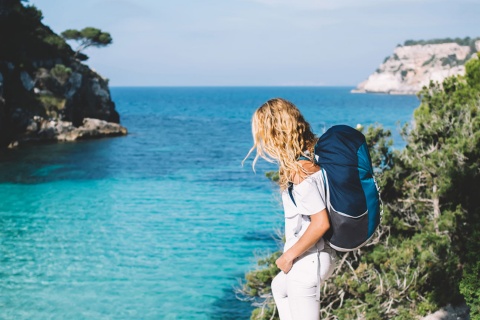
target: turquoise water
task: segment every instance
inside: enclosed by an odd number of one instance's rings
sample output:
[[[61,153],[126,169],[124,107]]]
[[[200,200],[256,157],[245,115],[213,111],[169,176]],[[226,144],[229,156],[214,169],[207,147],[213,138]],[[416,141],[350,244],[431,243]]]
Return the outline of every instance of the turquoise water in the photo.
[[[352,125],[378,122],[395,131],[399,123],[410,122],[413,109],[419,104],[417,98],[409,96],[367,95],[349,94],[349,88],[118,88],[111,90],[123,123],[130,131],[127,137],[23,147],[1,152],[0,161],[0,319],[247,319],[252,309],[249,303],[236,300],[234,289],[247,271],[255,267],[256,256],[276,250],[278,246],[276,234],[282,225],[282,214],[275,188],[262,174],[273,166],[261,162],[255,175],[250,168],[250,161],[243,169],[240,162],[251,146],[250,117],[256,107],[269,98],[280,96],[291,100],[298,105],[317,133],[338,122]],[[395,133],[397,147],[404,145]]]

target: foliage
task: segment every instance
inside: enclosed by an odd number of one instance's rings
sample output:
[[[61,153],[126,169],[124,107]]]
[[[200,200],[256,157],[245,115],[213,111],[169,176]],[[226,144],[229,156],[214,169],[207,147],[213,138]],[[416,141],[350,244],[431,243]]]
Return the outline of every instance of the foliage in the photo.
[[[389,139],[391,136],[391,130],[384,130],[380,125],[375,126],[369,126],[366,132],[363,132],[363,127],[360,127],[362,132],[365,136],[369,150],[374,150],[371,155],[372,165],[382,171],[386,169],[390,169],[393,164],[393,160],[391,151],[391,147],[393,142]]]
[[[47,34],[43,37],[43,41],[44,43],[49,45],[60,50],[67,48],[68,46],[64,40],[64,39],[55,34]]]
[[[480,198],[477,193],[480,182],[480,77],[480,59],[474,59],[466,63],[466,76],[447,78],[442,84],[432,83],[420,92],[421,104],[415,111],[413,125],[403,127],[403,134],[407,144],[403,150],[395,151],[391,149],[390,133],[380,127],[369,127],[365,133],[382,192],[384,211],[381,224],[372,242],[359,250],[344,254],[334,276],[323,285],[322,292],[321,314],[323,319],[412,319],[431,312],[449,303],[455,304],[463,301],[463,294],[471,309],[471,317],[479,318],[480,289],[478,277],[480,266],[480,220]],[[270,278],[255,278],[259,271],[247,275],[245,291],[263,301],[262,308],[254,312],[255,319],[275,319],[273,301],[266,294]],[[272,271],[273,266],[269,265],[265,268]]]
[[[270,285],[274,277],[278,274],[279,270],[275,263],[276,259],[280,258],[281,252],[278,251],[262,259],[259,259],[257,263],[260,268],[247,273],[245,278],[246,282],[240,292],[241,295],[251,297],[254,301],[253,305],[257,307],[252,313],[251,318],[252,320],[259,319],[272,319],[275,315],[276,310],[272,295],[271,294],[271,287]]]
[[[66,100],[65,98],[46,94],[48,95],[39,95],[38,94],[37,99],[45,111],[45,115],[49,118],[57,119],[61,116],[61,112],[63,111],[65,107]]]
[[[99,29],[91,27],[87,27],[81,30],[72,29],[68,29],[61,33],[62,37],[67,40],[72,40],[80,43],[76,50],[75,57],[83,50],[91,46],[98,47],[104,47],[112,43],[112,37],[108,32],[104,32]]]
[[[265,176],[269,179],[275,182],[278,182],[279,180],[279,175],[278,171],[269,171],[265,173]]]
[[[64,84],[68,79],[72,73],[72,69],[62,64],[57,64],[50,70],[50,74],[55,78],[62,84]]]
[[[422,67],[426,66],[430,64],[435,61],[436,57],[436,56],[434,53],[429,59],[422,64]]]
[[[460,283],[460,291],[464,296],[466,301],[470,308],[470,316],[471,320],[480,320],[480,276],[479,278],[480,270],[480,261],[477,261],[476,265],[465,269],[464,272],[462,281]]]
[[[480,40],[480,38],[473,38],[468,37],[464,38],[443,38],[439,39],[423,40],[407,40],[404,42],[404,46],[422,45],[433,44],[454,43],[456,43],[462,46],[469,46],[472,48],[476,47],[475,46],[475,42],[479,40]]]
[[[43,18],[42,12],[33,5],[24,5],[18,0],[12,0],[4,5],[6,14],[0,20],[0,43],[2,43],[2,50],[0,50],[0,59],[23,64],[35,59],[39,59],[57,57],[64,58],[70,56],[73,52],[64,39],[57,35],[49,28],[43,25],[41,21]]]

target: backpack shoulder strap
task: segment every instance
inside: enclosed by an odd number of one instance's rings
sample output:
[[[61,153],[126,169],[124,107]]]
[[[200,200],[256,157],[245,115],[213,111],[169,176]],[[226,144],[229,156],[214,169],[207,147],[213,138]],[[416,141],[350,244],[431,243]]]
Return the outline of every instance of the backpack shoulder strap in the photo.
[[[327,213],[329,210],[328,206],[329,200],[329,191],[327,185],[326,176],[324,168],[321,168],[323,181],[324,187],[325,203],[326,209],[327,207]]]
[[[293,184],[294,183],[290,182],[288,188],[288,192],[291,199],[295,206],[296,206],[296,205],[295,198],[294,200],[292,189],[293,191]]]

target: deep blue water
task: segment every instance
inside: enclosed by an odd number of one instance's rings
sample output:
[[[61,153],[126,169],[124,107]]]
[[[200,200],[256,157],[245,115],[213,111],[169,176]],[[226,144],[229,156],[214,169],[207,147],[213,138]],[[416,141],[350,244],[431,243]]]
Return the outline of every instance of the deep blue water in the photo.
[[[282,225],[282,214],[276,189],[264,176],[264,171],[273,169],[272,165],[260,162],[254,175],[249,162],[242,168],[241,161],[251,146],[250,118],[254,110],[270,97],[283,97],[297,104],[318,135],[333,124],[381,123],[395,132],[396,147],[403,147],[396,128],[409,120],[419,100],[411,96],[369,95],[349,94],[350,88],[229,88],[132,88],[116,87],[111,90],[123,123],[129,130],[129,136],[80,142],[26,146],[0,153],[0,319],[248,319],[252,306],[235,298],[234,289],[247,271],[255,267],[256,256],[279,249],[276,234]]]

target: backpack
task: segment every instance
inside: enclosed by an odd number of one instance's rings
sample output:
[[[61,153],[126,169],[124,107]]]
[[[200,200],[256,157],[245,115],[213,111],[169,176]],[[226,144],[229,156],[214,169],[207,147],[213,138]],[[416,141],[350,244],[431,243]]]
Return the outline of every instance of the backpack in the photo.
[[[365,245],[372,237],[380,222],[380,204],[379,189],[374,178],[372,164],[365,137],[360,131],[345,125],[336,125],[327,130],[318,140],[314,149],[315,161],[321,168],[324,182],[327,207],[330,223],[330,228],[323,237],[334,250],[346,252],[357,249]]]

